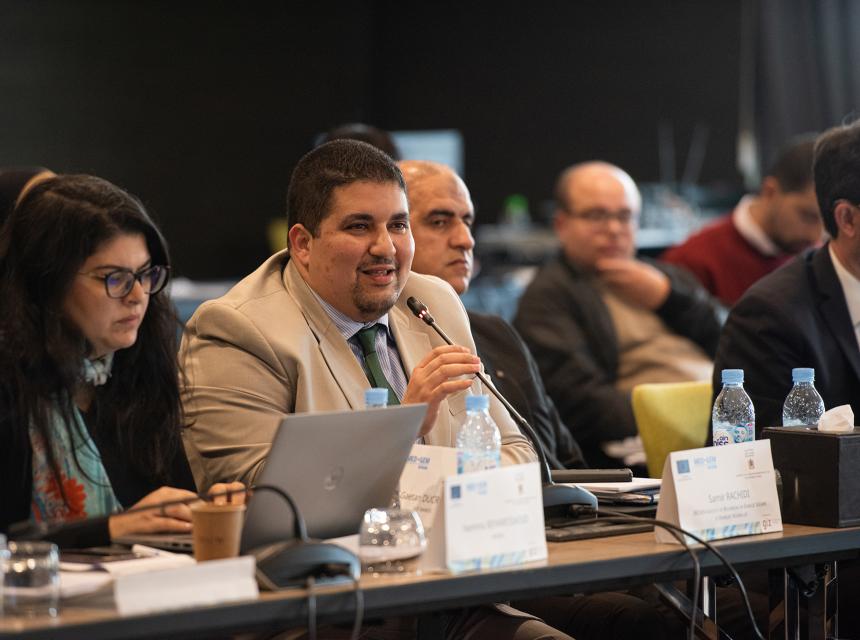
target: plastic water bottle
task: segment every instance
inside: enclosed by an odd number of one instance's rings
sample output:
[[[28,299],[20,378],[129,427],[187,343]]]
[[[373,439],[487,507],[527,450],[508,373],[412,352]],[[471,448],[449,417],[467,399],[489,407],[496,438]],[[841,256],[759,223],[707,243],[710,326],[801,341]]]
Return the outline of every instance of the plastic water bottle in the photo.
[[[783,426],[813,426],[817,425],[825,409],[823,401],[820,395],[814,387],[814,368],[793,368],[792,373],[793,387],[786,398],[783,409],[783,416],[782,420]]]
[[[388,390],[384,388],[369,388],[365,390],[365,408],[369,409],[378,408],[383,408],[387,407],[388,401]]]
[[[369,388],[365,390],[365,408],[369,409],[386,408],[388,404],[388,390],[384,388]],[[399,510],[401,507],[399,486],[395,488],[387,508]]]
[[[489,397],[485,395],[466,396],[466,417],[458,432],[456,440],[458,473],[464,473],[501,467],[501,438],[499,430],[489,413]]]
[[[744,374],[743,369],[723,369],[722,374],[723,388],[715,400],[712,414],[713,434],[713,442],[715,446],[751,441],[755,440],[755,421],[754,408],[751,400],[743,388]]]

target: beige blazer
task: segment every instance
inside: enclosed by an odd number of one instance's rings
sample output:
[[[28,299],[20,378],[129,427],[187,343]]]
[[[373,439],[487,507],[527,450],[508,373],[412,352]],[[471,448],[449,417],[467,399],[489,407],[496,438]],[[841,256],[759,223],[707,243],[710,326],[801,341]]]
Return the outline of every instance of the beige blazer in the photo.
[[[274,255],[224,296],[201,305],[188,322],[179,355],[187,379],[182,398],[190,425],[182,435],[197,487],[204,490],[216,482],[237,480],[253,484],[270,447],[275,430],[286,413],[362,409],[368,380],[346,342],[284,251]],[[430,349],[445,344],[437,334],[408,310],[406,300],[412,295],[424,302],[453,341],[475,350],[466,313],[454,290],[437,278],[411,273],[400,297],[389,313],[390,324],[407,376]],[[536,454],[503,407],[492,395],[490,411],[502,434],[502,454],[504,463],[534,462]],[[435,426],[425,439],[431,445],[454,446],[456,430],[464,413],[466,390],[443,401]],[[481,384],[476,380],[470,392],[482,393]]]

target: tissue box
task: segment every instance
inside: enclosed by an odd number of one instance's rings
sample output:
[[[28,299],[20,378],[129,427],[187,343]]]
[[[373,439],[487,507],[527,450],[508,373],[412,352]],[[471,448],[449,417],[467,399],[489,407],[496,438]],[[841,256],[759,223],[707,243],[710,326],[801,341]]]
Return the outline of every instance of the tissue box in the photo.
[[[783,491],[782,512],[783,522],[828,527],[844,527],[860,525],[860,475],[857,471],[860,467],[860,430],[842,433],[829,433],[803,427],[768,427],[763,430],[762,436],[770,439],[774,467],[780,471]]]

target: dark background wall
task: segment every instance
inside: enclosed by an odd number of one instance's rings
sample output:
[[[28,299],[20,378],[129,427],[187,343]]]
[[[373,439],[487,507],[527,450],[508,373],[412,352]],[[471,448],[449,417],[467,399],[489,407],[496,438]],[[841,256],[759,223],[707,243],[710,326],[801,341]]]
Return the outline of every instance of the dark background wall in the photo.
[[[696,122],[707,125],[710,133],[701,181],[738,183],[734,163],[737,118],[741,0],[564,2],[406,3],[367,0],[347,3],[258,3],[0,0],[0,165],[41,164],[63,172],[87,172],[104,176],[143,198],[170,240],[178,273],[195,278],[231,278],[249,272],[268,254],[264,229],[269,219],[283,214],[286,185],[294,163],[308,149],[315,134],[343,121],[363,120],[390,129],[456,128],[465,138],[465,173],[483,220],[494,219],[505,196],[517,191],[537,203],[550,195],[555,174],[571,162],[600,156],[626,167],[638,181],[658,179],[657,131],[660,121],[672,123],[681,165]]]

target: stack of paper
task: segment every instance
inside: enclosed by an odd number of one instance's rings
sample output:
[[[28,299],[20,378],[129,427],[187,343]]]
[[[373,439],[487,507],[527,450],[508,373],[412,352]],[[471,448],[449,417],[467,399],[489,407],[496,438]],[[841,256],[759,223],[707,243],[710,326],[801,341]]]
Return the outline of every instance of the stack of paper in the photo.
[[[63,563],[60,574],[61,596],[65,598],[108,591],[112,584],[115,604],[120,614],[126,615],[250,599],[258,597],[258,589],[255,578],[255,558],[248,556],[196,563],[191,556],[153,550],[154,556],[122,561],[96,563]]]
[[[99,554],[93,554],[93,560],[84,562],[60,560],[60,593],[63,598],[81,595],[98,591],[111,584],[115,578],[119,576],[196,564],[192,556],[184,554],[176,554],[135,544],[134,550],[140,557],[136,559],[101,562]]]

